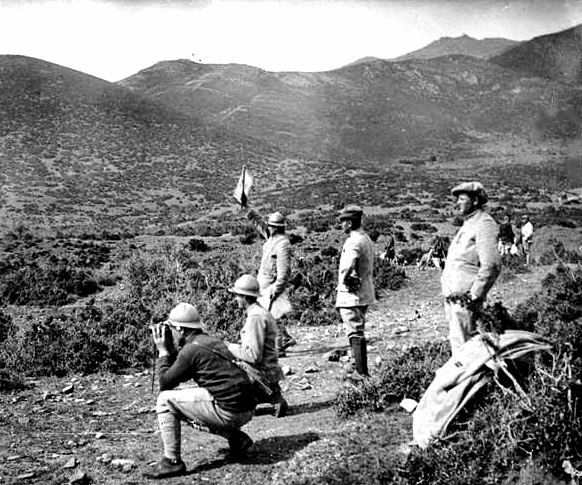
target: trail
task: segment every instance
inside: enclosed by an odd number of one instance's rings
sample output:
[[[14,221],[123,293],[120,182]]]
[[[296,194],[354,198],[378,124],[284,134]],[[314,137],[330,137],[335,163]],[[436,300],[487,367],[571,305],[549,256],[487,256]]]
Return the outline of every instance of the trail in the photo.
[[[155,396],[150,390],[151,373],[146,371],[123,376],[107,374],[33,380],[31,389],[0,395],[0,483],[64,484],[75,472],[85,472],[96,484],[144,484],[141,472],[160,456],[161,446],[154,410]],[[346,430],[362,433],[389,459],[398,460],[411,436],[411,417],[396,405],[386,412],[344,420],[338,418],[334,405],[335,396],[344,382],[347,364],[326,360],[326,353],[333,349],[347,349],[347,342],[339,325],[320,327],[302,327],[290,325],[289,330],[298,342],[281,361],[281,365],[290,367],[291,371],[281,386],[290,405],[288,416],[278,419],[273,416],[270,406],[261,405],[252,421],[243,429],[253,438],[255,445],[244,463],[229,462],[226,440],[183,427],[183,456],[189,471],[187,476],[163,481],[170,484],[208,483],[224,485],[266,483],[290,485],[297,476],[325,477],[326,471],[352,460],[364,459],[359,451],[346,441]],[[372,375],[388,349],[404,348],[430,340],[447,338],[437,269],[405,268],[409,284],[400,290],[384,292],[378,302],[370,309],[366,331],[369,344],[369,366]],[[497,284],[490,294],[493,299],[501,299],[509,309],[539,289],[541,280],[550,268],[535,268],[530,272]],[[110,459],[131,460],[127,468],[111,466]],[[76,458],[73,468],[63,468],[72,458]]]

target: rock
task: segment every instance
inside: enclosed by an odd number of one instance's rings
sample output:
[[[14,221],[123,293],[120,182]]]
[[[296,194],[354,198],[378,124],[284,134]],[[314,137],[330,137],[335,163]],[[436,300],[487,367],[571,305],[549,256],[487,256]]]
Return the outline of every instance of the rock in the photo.
[[[283,368],[281,368],[284,375],[289,375],[293,374],[293,371],[291,367],[287,365],[283,366],[281,367]]]
[[[61,389],[61,394],[69,394],[73,392],[74,390],[74,384],[70,384]]]
[[[76,472],[69,478],[69,484],[74,485],[85,485],[89,483],[89,479],[86,473],[80,470]]]
[[[111,454],[107,453],[103,453],[102,455],[97,458],[97,461],[104,464],[108,464],[111,463],[112,459],[112,458]]]
[[[135,461],[134,460],[126,459],[115,459],[111,461],[111,465],[116,468],[120,468],[122,471],[127,472],[131,470],[135,465]]]
[[[85,404],[90,405],[94,404],[96,402],[92,399],[88,399],[85,403]]]
[[[100,432],[98,432],[95,434],[95,438],[97,439],[101,439],[105,438],[105,437],[104,433]]]
[[[75,457],[71,457],[63,466],[63,468],[68,469],[75,468],[77,465],[77,461]]]
[[[34,472],[28,472],[17,476],[17,480],[28,479],[36,477]]]
[[[351,357],[349,355],[345,355],[341,357],[340,358],[339,360],[344,363],[346,363],[350,362]]]
[[[399,326],[394,330],[394,334],[400,334],[405,333],[410,331],[410,328],[403,326]]]
[[[400,406],[404,409],[409,413],[412,413],[418,405],[417,401],[408,398],[404,398],[400,403]]]
[[[376,365],[380,365],[382,361],[382,357],[380,356],[376,356],[374,360],[374,362]]]
[[[319,372],[319,368],[315,365],[314,365],[307,367],[304,372],[305,373],[315,373]]]

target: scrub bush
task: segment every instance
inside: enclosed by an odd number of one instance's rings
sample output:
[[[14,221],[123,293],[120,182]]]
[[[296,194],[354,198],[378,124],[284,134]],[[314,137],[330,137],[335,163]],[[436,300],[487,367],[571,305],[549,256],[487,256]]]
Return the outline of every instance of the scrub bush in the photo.
[[[542,281],[542,290],[519,306],[512,316],[515,327],[534,331],[550,339],[553,344],[552,352],[537,354],[529,374],[521,376],[526,397],[491,382],[479,399],[474,400],[472,413],[467,412],[456,420],[448,431],[449,438],[436,441],[425,450],[414,449],[399,474],[405,483],[438,485],[497,484],[564,483],[567,478],[563,466],[565,459],[577,470],[582,466],[582,269],[559,265]]]
[[[435,371],[447,361],[450,356],[449,341],[428,342],[420,346],[412,347],[403,352],[399,351],[391,351],[384,359],[379,369],[369,378],[346,386],[338,393],[336,401],[336,410],[340,416],[347,417],[363,410],[377,412],[386,410],[391,404],[398,402],[404,398],[419,399],[434,377]]]

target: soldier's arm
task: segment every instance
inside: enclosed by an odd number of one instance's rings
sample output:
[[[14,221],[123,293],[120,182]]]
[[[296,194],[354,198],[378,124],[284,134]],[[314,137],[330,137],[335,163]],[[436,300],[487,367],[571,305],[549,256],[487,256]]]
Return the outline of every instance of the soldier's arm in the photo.
[[[290,242],[285,238],[278,246],[276,250],[276,260],[277,274],[276,279],[273,285],[272,294],[272,299],[275,298],[285,290],[289,282],[291,274],[291,266],[292,250]]]
[[[250,210],[247,215],[247,217],[251,222],[258,235],[264,239],[268,239],[270,235],[268,227],[266,223],[258,213],[254,210]]]

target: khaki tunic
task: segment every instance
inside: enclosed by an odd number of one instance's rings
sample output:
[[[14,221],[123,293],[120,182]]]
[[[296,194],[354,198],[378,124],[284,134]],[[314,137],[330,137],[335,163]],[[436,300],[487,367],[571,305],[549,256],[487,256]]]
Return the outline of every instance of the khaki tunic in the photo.
[[[489,214],[479,209],[468,216],[450,244],[441,278],[442,294],[446,296],[470,292],[474,298],[484,299],[498,276],[501,268],[500,257],[497,247],[497,242],[499,231],[498,225]]]
[[[337,290],[336,307],[345,307],[367,306],[375,303],[375,293],[373,283],[373,275],[374,249],[373,244],[369,237],[362,228],[351,231],[343,247],[340,259]],[[353,264],[356,260],[356,272],[361,281],[360,287],[356,292],[352,293],[343,282]]]

